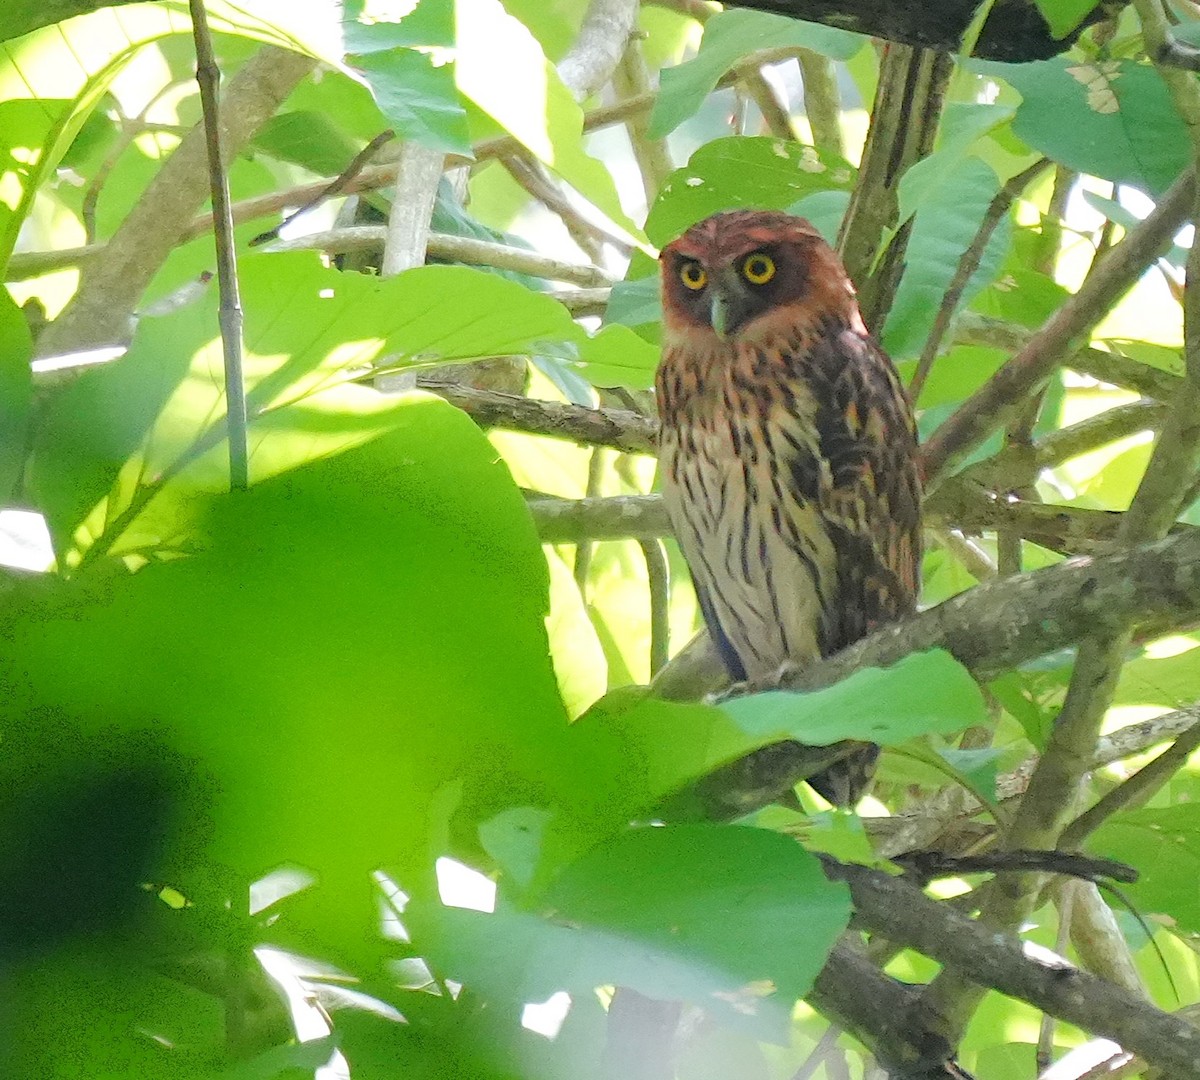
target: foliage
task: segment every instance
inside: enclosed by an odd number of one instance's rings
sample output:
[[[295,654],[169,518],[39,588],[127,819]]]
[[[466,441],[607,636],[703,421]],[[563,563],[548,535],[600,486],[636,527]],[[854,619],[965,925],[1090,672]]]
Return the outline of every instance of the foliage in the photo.
[[[666,641],[674,652],[699,624],[685,566],[628,518],[630,498],[655,491],[650,456],[610,447],[649,413],[659,317],[653,250],[713,211],[743,204],[802,213],[832,239],[864,192],[861,147],[881,61],[875,43],[845,30],[737,9],[697,21],[686,4],[643,5],[637,40],[600,94],[578,102],[562,61],[579,39],[585,0],[423,0],[410,4],[206,0],[225,79],[267,48],[294,49],[322,62],[226,166],[236,205],[252,486],[228,491],[226,392],[211,230],[164,211],[158,227],[178,239],[144,295],[112,304],[137,324],[118,359],[48,358],[43,344],[101,259],[138,260],[137,238],[113,239],[133,205],[153,205],[177,143],[200,117],[187,3],[161,0],[110,6],[13,4],[0,11],[0,335],[0,967],[6,979],[0,1053],[10,1076],[199,1077],[354,1076],[600,1078],[614,986],[687,1005],[676,1065],[680,1080],[792,1077],[819,1044],[813,1076],[864,1075],[869,1053],[804,1001],[852,915],[847,887],[826,879],[818,853],[883,864],[914,819],[926,846],[987,845],[1014,816],[1030,760],[1046,750],[1072,675],[1072,655],[1037,656],[981,689],[945,645],[806,693],[772,691],[716,703],[665,700],[645,687]],[[936,434],[1062,305],[1192,162],[1186,122],[1130,16],[1038,64],[958,61],[934,150],[904,173],[875,264],[907,247],[881,339],[911,380],[961,268],[950,327],[917,400],[923,438]],[[1066,358],[1003,438],[994,433],[932,497],[923,606],[949,601],[976,582],[1102,551],[1145,475],[1154,425],[1107,425],[1151,386],[1184,383],[1178,245],[1082,335],[1111,365],[1095,379],[1086,351]],[[1087,846],[1144,872],[1127,895],[1154,927],[1157,951],[1123,914],[1119,942],[1165,1010],[1198,996],[1198,782],[1186,763],[1092,835]],[[490,242],[484,255],[439,256],[387,279],[295,245],[307,232],[384,220],[392,201],[418,198],[387,175],[305,214],[272,251],[248,246],[386,129],[448,159],[432,217],[438,237]],[[885,746],[875,793],[853,814],[830,810],[802,784],[787,806],[752,804],[736,824],[671,820],[672,799],[782,740],[868,739]],[[1103,725],[1111,737],[1147,731],[1087,779],[1084,804],[1121,785],[1157,744],[1155,718],[1200,699],[1199,636],[1160,625],[1127,656]],[[959,1045],[962,1064],[993,1080],[1032,1076],[1037,1015],[1031,1005],[990,994]],[[539,505],[603,496],[597,542],[541,545]],[[588,430],[491,390],[609,410]],[[1053,894],[1022,935],[1050,947],[1073,930]],[[1070,33],[1093,5],[1040,3],[1056,35]],[[888,973],[922,983],[934,975],[928,958],[902,951]],[[29,524],[26,509],[49,528],[43,566],[31,571]],[[1001,204],[1004,186],[1043,156],[1054,164]],[[1040,503],[1059,517],[1023,533],[1020,506]],[[111,341],[82,338],[57,351],[79,355]],[[1056,1029],[1055,1054],[1081,1041],[1076,1029]],[[1020,618],[997,603],[997,635]],[[1185,1001],[1163,987],[1160,955]],[[1078,958],[1094,956],[1076,923]]]

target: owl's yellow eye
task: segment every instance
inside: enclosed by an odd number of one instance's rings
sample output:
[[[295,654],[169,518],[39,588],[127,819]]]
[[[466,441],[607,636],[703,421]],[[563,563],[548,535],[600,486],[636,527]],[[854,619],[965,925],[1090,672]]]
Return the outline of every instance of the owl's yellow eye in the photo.
[[[679,273],[680,279],[687,289],[698,291],[704,288],[707,283],[707,273],[699,263],[692,261],[684,263],[680,268]]]
[[[755,285],[763,285],[775,277],[776,267],[774,260],[764,253],[753,253],[744,260],[742,267],[742,273],[746,280]]]

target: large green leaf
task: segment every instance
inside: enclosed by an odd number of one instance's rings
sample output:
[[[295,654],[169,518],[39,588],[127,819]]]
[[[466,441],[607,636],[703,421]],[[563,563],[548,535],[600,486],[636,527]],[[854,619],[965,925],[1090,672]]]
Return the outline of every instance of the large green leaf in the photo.
[[[589,995],[598,985],[629,986],[653,997],[695,1002],[728,1022],[749,1026],[765,1038],[782,1039],[795,1000],[807,991],[850,915],[847,890],[826,880],[818,861],[787,836],[752,828],[690,825],[632,830],[594,849],[566,868],[545,895],[541,915],[503,908],[493,914],[421,904],[405,910],[406,925],[436,971],[497,1002],[543,1001],[558,989]]]
[[[251,416],[260,416],[361,375],[383,358],[392,368],[540,352],[580,366],[587,375],[594,359],[598,378],[644,386],[650,381],[657,358],[655,351],[625,327],[607,327],[591,338],[556,300],[485,271],[453,266],[423,266],[388,279],[342,273],[325,267],[311,253],[256,254],[241,260],[242,300],[246,315],[245,368]],[[113,527],[132,529],[130,509],[160,498],[163,485],[186,464],[189,488],[219,491],[225,486],[223,364],[217,330],[217,295],[212,289],[197,302],[168,316],[143,319],[128,355],[108,367],[88,373],[57,398],[40,426],[31,482],[61,552],[70,548],[77,526],[92,517],[82,547],[103,534],[114,544]],[[263,421],[252,423],[250,472],[259,479],[375,434],[376,422],[366,417],[299,440],[258,442],[253,433]],[[122,548],[140,548],[178,532],[169,516],[145,521],[122,540]],[[190,504],[185,500],[171,505],[186,514]]]
[[[1134,184],[1155,195],[1165,190],[1191,160],[1186,128],[1159,74],[1151,66],[1124,60],[1084,61],[1063,57],[1019,65],[972,61],[973,70],[1009,82],[1024,98],[1012,126],[1016,136],[1062,165],[1112,181]]]
[[[1149,808],[1119,813],[1103,825],[1087,843],[1091,852],[1129,863],[1140,871],[1140,879],[1136,884],[1122,887],[1132,903],[1145,915],[1165,915],[1184,932],[1200,933],[1200,891],[1196,888],[1200,873],[1200,808],[1195,803],[1158,808]]]
[[[6,500],[15,489],[22,472],[27,449],[27,426],[32,396],[30,362],[33,347],[30,330],[24,315],[6,290],[0,288],[0,503]]]
[[[454,45],[454,4],[448,0],[423,0],[396,22],[349,22],[347,34],[348,63],[366,79],[380,108],[398,135],[447,152],[470,155],[470,146],[466,114],[458,94],[452,62],[445,62],[444,50]],[[437,63],[429,50],[440,50]],[[362,8],[361,0],[353,7]]]
[[[841,159],[804,146],[768,137],[730,137],[715,140],[696,150],[685,167],[673,172],[647,215],[646,231],[652,242],[661,247],[704,218],[718,211],[741,207],[786,210],[805,197],[821,191],[851,189],[855,170]]]
[[[1053,36],[1060,39],[1065,37],[1080,24],[1091,11],[1098,6],[1097,0],[1035,0],[1036,5],[1050,29]]]
[[[464,836],[508,804],[554,803],[579,786],[592,764],[565,749],[567,728],[546,649],[546,566],[521,496],[486,438],[470,420],[440,400],[420,394],[387,401],[376,439],[258,484],[247,493],[199,500],[204,511],[192,534],[206,552],[125,575],[60,584],[8,606],[3,664],[6,789],[13,789],[34,756],[73,762],[73,748],[106,738],[110,765],[177,761],[160,779],[163,821],[147,806],[146,828],[166,829],[168,843],[137,880],[170,881],[187,894],[211,859],[251,877],[288,860],[368,896],[366,872],[385,863],[419,879],[444,841],[442,820],[463,819]],[[353,418],[342,407],[293,420],[282,409],[255,438],[261,448],[292,436],[336,438]],[[378,399],[369,389],[349,387],[335,393]]]
[[[651,137],[664,137],[696,112],[723,74],[749,53],[768,48],[807,48],[839,60],[847,60],[861,49],[865,42],[863,37],[840,29],[759,11],[730,10],[714,15],[706,22],[700,47],[695,57],[685,63],[662,70],[660,91],[653,108],[649,124]]]
[[[986,711],[981,693],[971,674],[948,653],[941,649],[910,655],[889,668],[867,668],[826,689],[805,693],[773,691],[729,700],[720,706],[748,733],[763,740],[796,739],[812,745],[826,745],[845,739],[861,739],[892,746],[929,732],[952,733],[986,721]]]
[[[905,254],[906,268],[881,337],[885,348],[897,360],[919,354],[961,257],[974,240],[983,219],[1000,186],[993,168],[977,158],[967,158],[944,177],[944,182],[924,195]],[[959,301],[962,306],[997,276],[1011,239],[1011,223],[1006,217],[994,231]]]

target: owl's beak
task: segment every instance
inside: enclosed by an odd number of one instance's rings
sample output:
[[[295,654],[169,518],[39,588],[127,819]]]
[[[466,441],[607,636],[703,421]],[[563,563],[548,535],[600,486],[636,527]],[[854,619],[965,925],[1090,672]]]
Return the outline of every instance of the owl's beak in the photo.
[[[730,315],[728,299],[724,292],[719,289],[713,292],[710,304],[710,323],[717,336],[722,339],[726,339],[730,322]]]
[[[747,298],[739,280],[735,275],[719,279],[712,288],[710,304],[710,325],[719,338],[724,339],[735,333],[745,320],[747,315]]]

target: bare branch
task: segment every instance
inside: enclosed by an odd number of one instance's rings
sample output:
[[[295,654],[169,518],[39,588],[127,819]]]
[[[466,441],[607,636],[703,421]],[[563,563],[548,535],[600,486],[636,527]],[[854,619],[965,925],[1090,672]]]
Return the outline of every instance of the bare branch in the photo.
[[[549,280],[567,282],[590,289],[605,288],[611,285],[612,279],[602,268],[592,265],[572,263],[542,255],[532,250],[467,237],[445,234],[429,233],[424,252],[431,257],[507,270]],[[306,235],[294,239],[277,241],[270,245],[270,251],[315,250],[342,253],[352,251],[377,249],[388,236],[388,228],[376,225],[354,225]]]
[[[406,141],[401,145],[396,167],[395,191],[390,206],[381,270],[382,276],[389,276],[424,264],[431,220],[438,187],[445,165],[445,154],[412,141]]]

